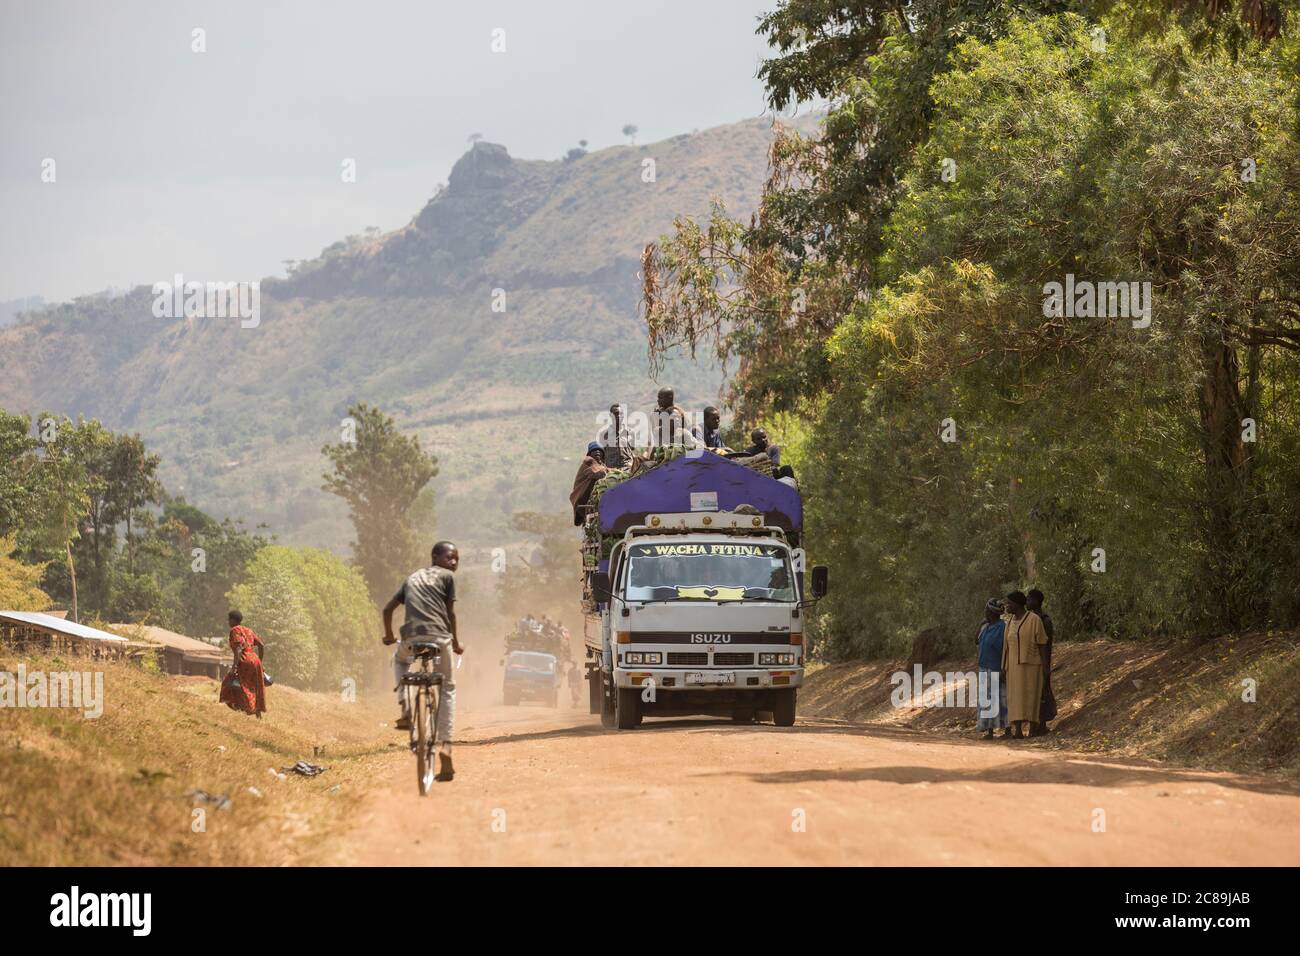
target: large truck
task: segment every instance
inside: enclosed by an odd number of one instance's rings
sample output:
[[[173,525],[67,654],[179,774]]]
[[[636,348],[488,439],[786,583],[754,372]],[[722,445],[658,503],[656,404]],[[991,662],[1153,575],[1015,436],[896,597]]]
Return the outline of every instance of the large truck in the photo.
[[[804,616],[807,607],[827,591],[827,568],[811,569],[811,601],[804,591],[801,500],[797,489],[753,468],[706,450],[691,450],[605,488],[584,522],[584,607],[588,615],[584,629],[591,710],[601,715],[603,725],[626,730],[639,726],[644,717],[708,714],[740,721],[769,720],[779,726],[792,726],[805,665]]]

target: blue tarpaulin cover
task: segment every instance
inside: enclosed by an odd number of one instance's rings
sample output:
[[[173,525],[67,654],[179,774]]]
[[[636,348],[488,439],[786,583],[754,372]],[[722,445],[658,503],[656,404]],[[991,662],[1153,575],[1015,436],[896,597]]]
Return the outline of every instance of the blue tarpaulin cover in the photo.
[[[741,504],[750,505],[766,516],[767,522],[788,532],[802,530],[802,504],[799,492],[788,485],[708,451],[690,453],[671,460],[608,490],[600,497],[599,521],[602,534],[621,534],[630,526],[644,523],[647,514],[692,512],[692,493],[716,493],[718,511],[731,511]]]

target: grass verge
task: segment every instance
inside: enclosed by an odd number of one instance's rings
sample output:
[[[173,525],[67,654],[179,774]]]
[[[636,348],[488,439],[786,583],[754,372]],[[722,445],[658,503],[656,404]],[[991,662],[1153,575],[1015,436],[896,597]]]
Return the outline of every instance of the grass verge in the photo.
[[[382,754],[391,753],[395,734],[380,724],[391,717],[386,699],[347,704],[337,695],[309,693],[278,685],[268,689],[268,713],[260,721],[219,704],[217,682],[199,677],[171,677],[124,663],[106,663],[79,658],[21,657],[0,647],[0,671],[15,673],[20,662],[29,671],[103,671],[103,715],[93,720],[70,708],[0,708],[0,865],[222,865],[311,864],[329,861],[334,848],[333,837],[347,827],[361,802],[370,770]],[[330,769],[312,778],[274,772],[303,759]],[[193,795],[195,789],[230,799],[227,810]]]

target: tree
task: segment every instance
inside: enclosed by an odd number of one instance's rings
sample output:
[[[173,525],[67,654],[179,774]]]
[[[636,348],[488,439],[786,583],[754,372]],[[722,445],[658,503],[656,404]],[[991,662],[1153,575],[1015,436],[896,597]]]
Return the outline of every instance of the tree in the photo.
[[[1181,38],[1173,34],[1096,55],[1084,20],[1061,16],[1015,24],[1005,40],[959,48],[952,71],[933,85],[940,119],[903,180],[903,194],[887,232],[892,248],[882,262],[885,296],[852,314],[863,317],[865,335],[890,339],[895,355],[882,358],[886,373],[913,381],[917,373],[973,388],[972,376],[1012,373],[1003,393],[1020,420],[1060,382],[1044,432],[1070,444],[1075,459],[1090,460],[1089,429],[1103,446],[1114,439],[1088,421],[1102,410],[1131,429],[1135,394],[1148,399],[1139,427],[1155,427],[1191,461],[1200,460],[1200,474],[1174,466],[1163,478],[1183,487],[1198,553],[1192,579],[1202,621],[1228,627],[1262,622],[1271,574],[1251,558],[1261,553],[1249,530],[1261,521],[1253,446],[1242,440],[1246,422],[1264,420],[1265,351],[1287,362],[1300,353],[1300,270],[1291,254],[1300,228],[1296,189],[1300,152],[1286,132],[1296,122],[1283,60],[1272,50],[1236,63],[1196,62],[1184,66],[1176,90],[1150,84],[1153,69],[1175,54]],[[1084,276],[1147,279],[1159,299],[1152,332],[1137,334],[1130,323],[1092,315],[1044,315],[1044,284],[1068,271]],[[945,185],[935,174],[945,156],[963,156],[959,182]],[[1242,156],[1269,167],[1267,177],[1242,177]],[[1075,497],[1067,490],[1052,496],[1060,502]],[[1272,381],[1285,389],[1290,374]],[[1276,522],[1278,502],[1266,506]]]
[[[41,550],[63,552],[70,581],[71,619],[78,622],[79,616],[76,569],[72,545],[80,536],[82,519],[86,515],[90,501],[89,489],[90,481],[78,454],[77,428],[68,418],[57,419],[43,412],[38,423],[42,454],[39,460],[39,480],[37,486],[33,541]]]
[[[1054,14],[1053,5],[844,4],[791,0],[761,24],[780,52],[762,71],[773,107],[820,95],[833,102],[819,138],[778,133],[758,214],[745,226],[717,207],[706,224],[680,219],[672,236],[645,249],[643,298],[653,361],[672,348],[712,343],[719,359],[739,361],[731,402],[746,417],[783,409],[811,422],[812,436],[797,460],[816,541],[842,582],[817,615],[837,653],[894,651],[922,626],[939,623],[958,639],[973,608],[1010,586],[1041,582],[1076,633],[1140,634],[1299,621],[1296,486],[1300,464],[1295,411],[1300,393],[1300,302],[1296,302],[1297,157],[1289,46],[1241,48],[1237,58],[1187,55],[1197,45],[1175,27],[1138,31],[1122,43],[1097,44],[1098,29],[1121,35],[1133,13],[1126,7],[1105,23]],[[1112,318],[1044,314],[1044,285],[1066,275],[1150,281],[1157,297],[1155,325],[1145,335]],[[1266,443],[1246,438],[1248,421],[1271,435]],[[939,440],[941,422],[953,422],[958,441]]]
[[[90,608],[101,609],[107,601],[109,584],[107,562],[111,561],[116,542],[116,528],[120,520],[119,498],[113,485],[114,436],[98,420],[79,420],[76,425],[66,424],[59,427],[69,453],[77,461],[84,476],[87,508],[83,523],[87,534],[81,535],[78,541],[88,549],[91,562],[89,575],[82,575],[82,597]]]
[[[826,98],[831,104],[817,137],[805,137],[776,124],[769,175],[755,215],[748,225],[731,218],[720,204],[713,207],[706,227],[681,217],[672,236],[646,247],[643,254],[643,305],[650,335],[652,365],[657,366],[665,353],[684,346],[693,356],[698,346],[712,342],[719,362],[739,361],[729,400],[743,418],[754,418],[772,410],[794,410],[826,380],[826,341],[857,298],[872,289],[877,259],[885,252],[884,231],[914,148],[926,138],[934,108],[929,88],[950,66],[950,53],[963,40],[1001,37],[1016,14],[1053,13],[1077,5],[1067,0],[1025,0],[1001,5],[978,0],[936,3],[889,0],[789,0],[762,19],[757,30],[777,52],[759,68],[770,108],[778,113],[801,102]]]
[[[8,413],[0,408],[0,537],[18,533],[30,520],[38,499],[38,443],[31,433],[30,417]]]
[[[21,519],[22,528],[29,528],[43,544],[32,541],[34,547],[70,552],[65,566],[67,591],[76,590],[75,596],[55,585],[54,590],[75,598],[78,615],[82,606],[101,614],[110,606],[120,524],[126,522],[128,558],[133,554],[132,520],[137,508],[157,502],[162,489],[156,475],[159,457],[147,452],[140,437],[114,434],[95,419],[72,421],[44,415],[37,424],[41,441],[19,432],[28,423],[26,418],[6,415],[2,438],[12,453],[3,480],[9,490],[0,492],[0,501],[26,500],[26,510]],[[79,487],[84,495],[83,512],[74,517],[46,509],[60,504],[57,496]],[[69,522],[77,533],[65,541],[56,528]],[[73,508],[73,503],[65,501],[60,506]],[[79,580],[76,571],[79,566],[83,572]],[[58,585],[57,576],[49,584]]]
[[[165,493],[156,473],[161,461],[158,455],[147,452],[141,437],[137,434],[117,436],[114,443],[110,476],[113,500],[120,520],[125,520],[125,536],[129,571],[134,572],[134,551],[135,547],[134,520],[136,512],[144,506],[160,504]]]
[[[135,621],[146,619],[190,635],[218,634],[223,628],[228,609],[227,594],[243,577],[248,562],[269,543],[264,536],[247,531],[228,518],[220,522],[178,497],[167,497],[157,519],[145,512],[144,532],[139,541],[136,567],[116,577],[111,612],[113,619]]]
[[[418,438],[398,433],[394,420],[375,408],[360,402],[347,410],[355,425],[355,441],[323,446],[322,452],[333,466],[333,472],[325,474],[322,488],[346,500],[356,536],[352,553],[366,580],[373,601],[383,604],[412,568],[427,563],[427,551],[433,542],[418,540],[411,524],[411,509],[421,491],[438,473],[437,458],[422,451]]]
[[[280,617],[268,616],[267,598],[279,595],[301,610],[309,641],[296,631],[277,655],[286,663],[276,666],[287,674],[293,674],[298,687],[337,691],[346,677],[362,684],[364,675],[372,671],[379,615],[368,595],[365,583],[359,572],[331,553],[317,549],[272,545],[260,549],[245,570],[244,580],[231,591],[230,598],[241,609],[250,625],[267,639],[259,629],[263,620],[271,621],[272,633],[281,634],[283,627]],[[307,655],[304,660],[287,661],[288,653]],[[309,642],[314,651],[306,650]]]
[[[279,562],[265,562],[229,593],[229,601],[244,615],[244,623],[255,631],[265,642],[265,663],[276,679],[301,688],[309,687],[317,672],[319,656],[317,641],[312,631],[309,615],[294,575]]]
[[[622,135],[629,137],[630,144],[635,145],[635,138],[639,128],[636,125],[628,123],[622,127]]]
[[[44,611],[51,606],[51,598],[41,590],[39,585],[45,565],[31,565],[20,562],[13,557],[16,547],[16,539],[12,536],[0,538],[0,608],[21,611]]]

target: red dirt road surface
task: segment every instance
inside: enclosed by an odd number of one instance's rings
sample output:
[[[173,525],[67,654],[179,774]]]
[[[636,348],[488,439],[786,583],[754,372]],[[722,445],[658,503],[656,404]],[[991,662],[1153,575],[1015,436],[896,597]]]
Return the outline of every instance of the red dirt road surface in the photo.
[[[1030,745],[943,738],[873,725],[807,718],[787,729],[706,719],[652,720],[631,731],[603,730],[597,718],[578,710],[496,706],[461,710],[454,780],[419,798],[413,757],[403,748],[383,760],[383,776],[358,826],[341,849],[340,862],[383,865],[598,864],[751,865],[1295,865],[1300,862],[1300,788],[1282,781],[1053,752]]]

